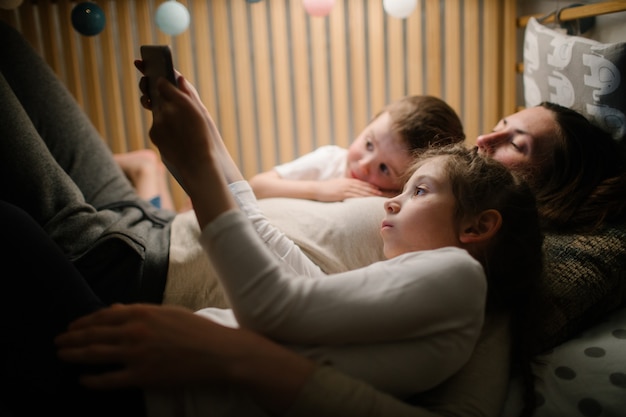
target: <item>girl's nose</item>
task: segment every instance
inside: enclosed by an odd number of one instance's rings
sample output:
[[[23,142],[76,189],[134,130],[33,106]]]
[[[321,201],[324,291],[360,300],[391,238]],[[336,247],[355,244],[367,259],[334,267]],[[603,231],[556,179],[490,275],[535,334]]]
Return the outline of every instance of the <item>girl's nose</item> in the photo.
[[[399,204],[396,199],[396,197],[392,198],[390,198],[384,202],[384,206],[385,210],[389,213],[396,213],[399,209]]]

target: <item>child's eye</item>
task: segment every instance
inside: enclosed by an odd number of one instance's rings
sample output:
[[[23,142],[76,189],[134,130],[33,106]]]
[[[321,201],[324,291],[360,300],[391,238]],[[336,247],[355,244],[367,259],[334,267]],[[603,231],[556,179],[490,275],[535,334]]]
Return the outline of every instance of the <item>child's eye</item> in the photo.
[[[372,151],[374,147],[373,142],[369,140],[367,140],[366,143],[366,148],[368,151]]]
[[[390,171],[389,167],[385,164],[380,164],[380,170],[383,174],[387,175],[391,172]]]
[[[427,191],[424,188],[420,187],[415,187],[413,191],[413,195],[416,196],[422,195]]]

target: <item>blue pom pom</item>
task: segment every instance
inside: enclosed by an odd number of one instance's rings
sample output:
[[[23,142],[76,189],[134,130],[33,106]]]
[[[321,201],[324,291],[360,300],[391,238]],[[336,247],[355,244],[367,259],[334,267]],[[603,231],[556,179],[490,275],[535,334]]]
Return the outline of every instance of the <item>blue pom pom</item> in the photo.
[[[89,2],[78,3],[72,10],[71,17],[72,24],[76,31],[86,36],[93,36],[99,34],[104,28],[106,20],[104,12],[96,3]]]

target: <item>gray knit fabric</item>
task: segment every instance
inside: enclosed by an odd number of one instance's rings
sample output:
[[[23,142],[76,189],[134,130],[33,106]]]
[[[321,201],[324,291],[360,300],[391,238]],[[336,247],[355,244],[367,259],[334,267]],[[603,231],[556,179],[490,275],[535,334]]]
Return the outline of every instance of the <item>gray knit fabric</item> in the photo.
[[[161,301],[167,271],[170,225],[175,213],[157,209],[138,197],[127,179],[112,157],[110,150],[72,96],[47,65],[16,30],[0,21],[0,127],[0,198],[24,209],[40,224],[81,271],[103,301]]]

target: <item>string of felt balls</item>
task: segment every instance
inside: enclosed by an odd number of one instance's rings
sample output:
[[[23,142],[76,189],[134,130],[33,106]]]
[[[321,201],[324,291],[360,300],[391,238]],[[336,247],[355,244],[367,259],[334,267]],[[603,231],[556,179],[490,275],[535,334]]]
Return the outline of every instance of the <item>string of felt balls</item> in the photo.
[[[158,6],[155,15],[155,22],[158,28],[165,33],[174,36],[186,31],[190,22],[190,13],[184,5],[174,0],[166,0]],[[94,2],[85,1],[77,4],[72,10],[71,17],[72,25],[76,31],[85,36],[94,36],[98,34],[104,29],[106,22],[105,12]],[[417,0],[382,0],[383,7],[390,16],[397,18],[407,18],[417,6]],[[336,0],[302,0],[304,8],[309,15],[320,17],[326,16],[331,12]],[[245,0],[249,3],[257,3],[263,0]],[[17,0],[17,4],[21,3],[21,0]]]

